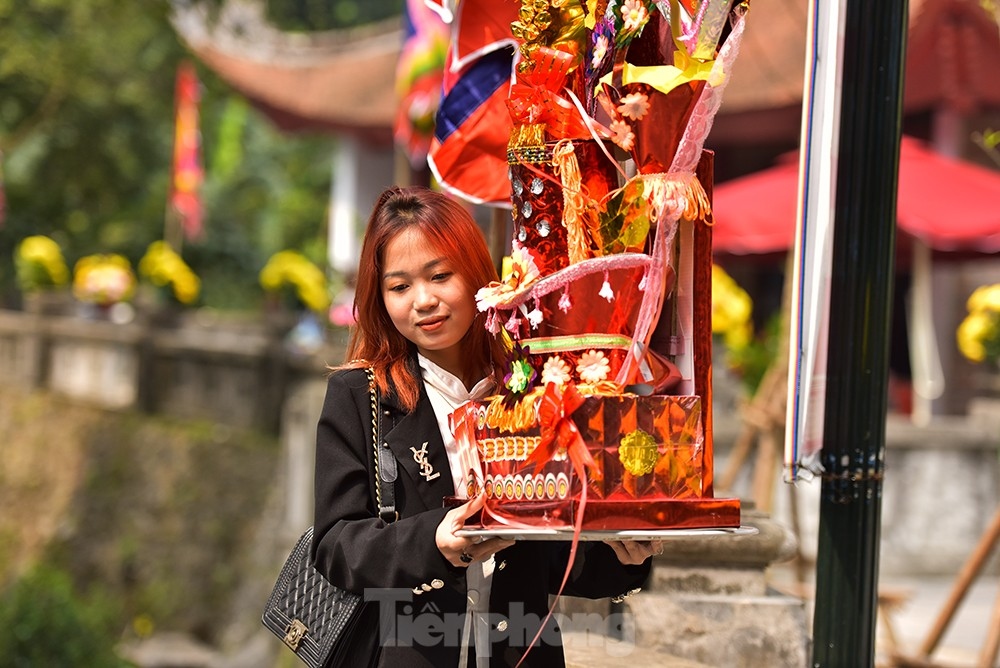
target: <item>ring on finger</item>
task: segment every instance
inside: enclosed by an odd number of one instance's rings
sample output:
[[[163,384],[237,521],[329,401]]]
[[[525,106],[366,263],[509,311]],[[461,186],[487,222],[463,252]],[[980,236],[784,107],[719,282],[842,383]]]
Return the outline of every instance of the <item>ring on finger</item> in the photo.
[[[462,551],[459,558],[462,563],[468,564],[473,561],[473,557],[465,551]]]

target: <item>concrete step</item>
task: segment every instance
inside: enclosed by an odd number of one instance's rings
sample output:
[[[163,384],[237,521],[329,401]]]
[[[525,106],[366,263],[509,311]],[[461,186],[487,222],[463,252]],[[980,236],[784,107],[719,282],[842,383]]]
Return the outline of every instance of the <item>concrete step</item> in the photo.
[[[569,632],[563,635],[567,668],[637,668],[643,666],[653,666],[667,668],[714,668],[705,664],[675,656],[654,648],[640,647],[633,643],[590,634]]]

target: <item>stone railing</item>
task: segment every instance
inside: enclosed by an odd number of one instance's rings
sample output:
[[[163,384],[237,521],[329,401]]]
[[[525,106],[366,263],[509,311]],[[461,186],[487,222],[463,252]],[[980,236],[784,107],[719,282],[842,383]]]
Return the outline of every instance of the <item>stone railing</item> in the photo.
[[[342,361],[343,342],[338,334],[320,350],[306,354],[289,349],[284,340],[291,324],[282,313],[269,318],[222,319],[201,314],[183,318],[173,326],[164,327],[142,318],[126,324],[68,316],[53,316],[0,309],[0,383],[27,389],[44,389],[76,401],[113,410],[134,410],[187,419],[207,419],[222,425],[257,428],[278,433],[287,396],[299,381],[322,381],[325,364]]]

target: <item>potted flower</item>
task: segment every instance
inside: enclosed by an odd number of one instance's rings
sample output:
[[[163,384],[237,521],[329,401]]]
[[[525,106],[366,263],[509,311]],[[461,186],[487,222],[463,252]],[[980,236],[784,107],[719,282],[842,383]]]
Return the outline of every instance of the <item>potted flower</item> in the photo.
[[[304,308],[315,313],[324,313],[331,303],[327,286],[327,279],[323,271],[299,252],[291,250],[283,250],[273,255],[259,274],[260,285],[268,293],[279,298],[290,299],[298,310]]]
[[[82,257],[74,266],[73,294],[79,302],[92,308],[93,313],[119,321],[131,320],[132,312],[131,308],[114,308],[120,304],[127,304],[135,293],[136,279],[129,262],[124,256],[117,254],[95,254]]]
[[[761,336],[756,336],[752,317],[753,303],[748,293],[726,272],[719,265],[712,265],[712,329],[714,337],[724,345],[726,365],[738,375],[749,392],[753,394],[776,355],[778,319],[773,320],[765,329]]]
[[[65,301],[64,287],[69,282],[69,271],[59,245],[49,237],[42,235],[33,235],[25,238],[18,244],[14,256],[16,281],[23,294],[25,310],[41,313],[56,312]]]
[[[324,334],[316,315],[327,313],[331,303],[326,274],[298,251],[284,250],[273,255],[259,274],[260,285],[271,296],[272,301],[298,312],[297,321],[286,334],[286,345],[294,352],[315,352],[322,344]],[[287,324],[280,319],[271,322],[280,330],[286,329]]]
[[[200,280],[178,253],[165,241],[157,241],[150,244],[138,265],[138,274],[157,288],[166,301],[186,306],[194,304],[200,293]]]
[[[958,347],[963,356],[975,363],[986,363],[996,368],[1000,365],[1000,283],[989,285],[983,285],[976,289],[967,300],[968,313],[958,327],[956,333]]]

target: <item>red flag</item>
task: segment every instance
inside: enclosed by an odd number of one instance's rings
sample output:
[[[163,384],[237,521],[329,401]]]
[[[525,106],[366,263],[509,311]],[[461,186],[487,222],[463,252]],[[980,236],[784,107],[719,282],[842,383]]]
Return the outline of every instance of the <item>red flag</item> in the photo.
[[[170,209],[179,219],[185,237],[192,239],[199,237],[202,231],[202,206],[199,192],[203,177],[200,155],[199,116],[200,84],[191,62],[183,62],[178,68],[175,97],[175,136],[170,203]]]
[[[434,137],[429,148],[428,165],[444,189],[469,201],[501,206],[510,206],[510,188],[506,151],[512,123],[506,104],[511,81],[517,42],[510,31],[510,23],[517,19],[520,3],[513,0],[463,0],[459,2],[432,1],[429,6],[445,14],[452,14],[452,34],[443,85],[443,95],[435,120]]]

